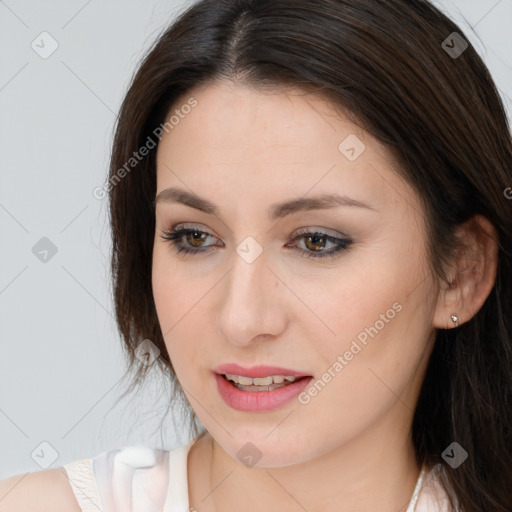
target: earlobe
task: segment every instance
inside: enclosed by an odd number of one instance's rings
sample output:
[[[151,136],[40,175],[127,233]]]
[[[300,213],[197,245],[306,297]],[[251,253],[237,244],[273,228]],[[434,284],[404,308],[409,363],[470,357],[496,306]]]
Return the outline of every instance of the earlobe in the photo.
[[[448,329],[456,327],[468,321],[480,310],[491,291],[494,285],[497,271],[498,255],[498,239],[496,230],[491,222],[486,218],[480,215],[476,215],[457,229],[456,236],[463,242],[464,246],[455,259],[449,273],[453,277],[448,285],[444,284],[439,293],[433,320],[434,327],[442,329]]]

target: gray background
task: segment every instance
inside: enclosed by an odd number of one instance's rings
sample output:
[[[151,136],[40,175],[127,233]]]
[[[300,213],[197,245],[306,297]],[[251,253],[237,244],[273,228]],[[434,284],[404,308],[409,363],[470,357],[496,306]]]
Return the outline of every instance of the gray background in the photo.
[[[106,199],[97,200],[92,190],[105,182],[115,116],[136,65],[146,49],[173,18],[191,2],[154,0],[84,0],[40,2],[33,0],[0,0],[0,146],[1,154],[0,197],[1,258],[0,271],[0,477],[57,466],[127,444],[138,443],[171,449],[191,438],[180,423],[175,429],[171,416],[158,428],[167,405],[160,380],[150,381],[144,393],[118,403],[126,369],[113,317],[108,267],[110,246]],[[512,43],[511,38],[512,0],[459,0],[434,2],[457,22],[487,63],[511,114],[512,110]],[[46,236],[58,251],[42,263],[31,249]],[[34,40],[40,52],[51,50],[51,39],[39,35],[46,30],[59,45],[56,51],[44,59],[30,46]]]

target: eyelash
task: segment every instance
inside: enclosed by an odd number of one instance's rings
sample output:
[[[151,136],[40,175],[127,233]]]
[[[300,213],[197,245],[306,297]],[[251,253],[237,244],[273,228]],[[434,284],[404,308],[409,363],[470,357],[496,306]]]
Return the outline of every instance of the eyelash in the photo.
[[[334,250],[326,251],[322,251],[317,253],[310,251],[299,249],[299,252],[308,253],[309,255],[303,254],[303,257],[310,258],[316,258],[333,257],[348,249],[353,242],[351,239],[334,237],[318,231],[309,231],[305,229],[298,232],[292,241],[309,236],[318,236],[325,239],[326,242],[337,243],[338,247]],[[205,234],[214,237],[209,233],[193,227],[178,229],[182,226],[178,225],[172,231],[162,231],[160,236],[163,240],[171,242],[177,252],[183,255],[193,255],[208,252],[208,250],[202,249],[192,249],[184,246],[179,240],[184,236],[192,233]]]

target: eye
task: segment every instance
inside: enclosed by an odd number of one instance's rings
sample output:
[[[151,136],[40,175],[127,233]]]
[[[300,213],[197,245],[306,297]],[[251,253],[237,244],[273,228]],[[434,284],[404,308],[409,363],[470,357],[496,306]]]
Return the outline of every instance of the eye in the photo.
[[[182,228],[182,225],[178,225],[173,229],[169,231],[162,231],[161,238],[171,243],[179,253],[186,254],[194,254],[208,252],[201,248],[203,243],[208,237],[215,238],[211,234],[194,227],[186,228]],[[186,243],[182,242],[185,237]]]
[[[314,258],[331,257],[347,249],[354,242],[349,238],[343,235],[343,238],[329,235],[323,232],[317,231],[309,231],[304,229],[295,234],[291,242],[296,242],[297,240],[304,241],[304,249],[297,249],[301,256],[309,258]],[[160,237],[164,240],[171,242],[177,252],[184,255],[189,254],[191,255],[201,253],[209,252],[209,250],[204,248],[215,244],[202,245],[209,238],[215,239],[215,237],[207,232],[195,227],[184,228],[183,225],[178,225],[170,231],[162,231]],[[331,251],[323,250],[331,243]]]
[[[306,250],[300,252],[303,252],[304,257],[313,258],[331,257],[347,249],[353,242],[349,237],[343,236],[343,238],[329,235],[323,232],[317,231],[300,230],[293,239],[294,243],[297,240],[303,240]],[[322,250],[330,243],[332,250],[328,251]]]

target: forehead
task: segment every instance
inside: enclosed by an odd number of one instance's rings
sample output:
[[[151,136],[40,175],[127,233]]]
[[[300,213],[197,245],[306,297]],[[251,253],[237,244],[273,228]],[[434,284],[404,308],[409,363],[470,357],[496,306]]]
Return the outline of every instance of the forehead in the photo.
[[[165,131],[157,149],[157,190],[180,183],[180,176],[188,185],[206,190],[205,183],[214,183],[226,190],[235,187],[240,194],[258,195],[262,201],[269,202],[269,191],[275,191],[278,196],[303,195],[313,188],[318,192],[329,192],[336,188],[338,193],[364,192],[364,199],[372,200],[376,204],[395,202],[411,192],[393,169],[394,162],[388,151],[372,137],[342,114],[342,109],[334,107],[328,100],[317,94],[309,94],[299,89],[261,91],[249,86],[228,81],[219,81],[193,88],[177,100],[167,115],[167,119],[193,98],[197,103],[193,109],[182,109],[179,122],[167,133]]]
[[[336,152],[340,136],[356,133],[361,140],[366,137],[365,132],[341,115],[335,107],[320,95],[305,92],[299,89],[259,90],[244,84],[221,80],[192,89],[177,100],[168,114],[167,118],[191,97],[197,99],[197,105],[171,132],[175,142],[181,141],[181,137],[188,137],[193,130],[196,135],[195,140],[187,140],[188,145],[199,145],[220,146],[226,149],[245,149],[280,146],[316,147],[320,142],[323,150],[330,146]]]

